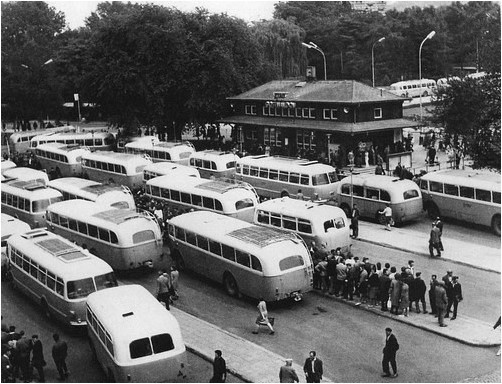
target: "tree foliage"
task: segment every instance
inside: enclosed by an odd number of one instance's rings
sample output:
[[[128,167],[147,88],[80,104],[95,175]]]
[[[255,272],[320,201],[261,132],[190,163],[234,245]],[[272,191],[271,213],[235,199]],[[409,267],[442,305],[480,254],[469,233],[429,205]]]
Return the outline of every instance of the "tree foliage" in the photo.
[[[501,93],[500,80],[500,74],[495,74],[478,79],[466,78],[462,80],[452,82],[451,86],[446,89],[443,95],[434,102],[433,119],[434,123],[445,128],[446,133],[453,135],[461,135],[464,139],[465,151],[474,160],[474,167],[490,167],[501,170],[501,112],[500,97]]]

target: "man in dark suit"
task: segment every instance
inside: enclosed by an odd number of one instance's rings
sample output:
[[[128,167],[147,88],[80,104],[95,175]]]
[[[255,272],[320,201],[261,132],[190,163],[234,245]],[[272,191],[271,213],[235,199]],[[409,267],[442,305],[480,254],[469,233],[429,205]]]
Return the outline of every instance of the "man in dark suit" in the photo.
[[[455,320],[457,316],[457,313],[458,303],[463,300],[462,293],[461,285],[458,281],[458,276],[453,276],[452,281],[451,288],[450,286],[451,296],[451,300],[449,296],[448,298],[448,302],[447,313],[445,317],[448,317],[451,309],[452,304],[453,306],[453,315],[451,319],[449,320]]]
[[[213,363],[213,376],[210,380],[211,383],[224,383],[226,380],[226,374],[227,376],[226,367],[226,363],[223,357],[222,356],[222,351],[220,350],[215,350],[215,357]]]
[[[399,345],[396,338],[392,333],[392,328],[386,328],[386,341],[385,346],[383,349],[383,357],[382,364],[383,372],[382,377],[398,377],[397,368],[396,357],[396,353],[399,348]],[[391,376],[389,368],[389,363],[391,364],[394,374]]]
[[[310,351],[309,356],[306,360],[303,368],[306,378],[307,383],[318,383],[322,380],[323,370],[323,364],[321,360],[316,357],[316,351]]]
[[[55,343],[52,348],[52,356],[59,374],[58,380],[63,381],[68,375],[68,370],[66,364],[67,353],[68,347],[66,342],[60,339],[59,334],[55,333],[53,337]]]

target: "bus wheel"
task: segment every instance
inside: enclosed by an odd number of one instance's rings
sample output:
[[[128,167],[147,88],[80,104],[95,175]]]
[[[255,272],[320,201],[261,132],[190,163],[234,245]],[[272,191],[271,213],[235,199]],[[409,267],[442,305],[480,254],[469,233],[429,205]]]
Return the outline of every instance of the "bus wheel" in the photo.
[[[346,216],[346,217],[350,219],[351,217],[351,212],[350,207],[346,204],[345,203],[340,206],[340,207],[344,212]]]
[[[51,313],[48,304],[45,299],[42,299],[41,304],[42,310],[45,317],[50,320],[51,318]]]
[[[235,297],[239,296],[239,291],[237,283],[234,277],[229,273],[225,273],[223,280],[224,286],[226,291],[228,295]]]
[[[289,197],[289,193],[286,191],[282,191],[281,194],[281,198],[285,197]]]
[[[499,236],[501,235],[501,216],[499,213],[492,218],[492,222],[491,226],[494,233]]]
[[[428,215],[430,219],[435,219],[440,216],[440,212],[438,207],[433,203],[429,203],[427,207],[427,209]]]

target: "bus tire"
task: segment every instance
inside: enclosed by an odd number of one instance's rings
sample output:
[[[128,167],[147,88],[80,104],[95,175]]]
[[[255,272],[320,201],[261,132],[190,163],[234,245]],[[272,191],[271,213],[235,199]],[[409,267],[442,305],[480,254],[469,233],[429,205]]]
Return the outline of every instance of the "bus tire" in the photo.
[[[286,197],[290,197],[289,192],[287,191],[282,191],[280,196],[282,197],[280,198]]]
[[[46,300],[44,299],[41,300],[41,305],[43,313],[46,319],[50,320],[52,317],[49,306]]]
[[[501,234],[501,216],[500,214],[496,214],[492,219],[491,227],[494,233],[498,236],[502,235]]]
[[[435,219],[440,216],[440,212],[439,209],[436,204],[431,202],[431,203],[428,204],[426,208],[430,219]]]
[[[344,212],[347,218],[350,219],[351,217],[351,210],[348,204],[343,203],[340,207]]]
[[[225,272],[223,279],[223,283],[226,291],[228,295],[234,297],[238,297],[239,295],[239,289],[236,281],[232,274]]]

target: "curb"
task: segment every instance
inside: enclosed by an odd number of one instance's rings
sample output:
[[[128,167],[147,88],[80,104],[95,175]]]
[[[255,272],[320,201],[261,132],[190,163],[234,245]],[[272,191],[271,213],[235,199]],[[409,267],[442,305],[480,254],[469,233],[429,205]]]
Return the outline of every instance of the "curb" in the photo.
[[[423,252],[415,251],[390,244],[386,243],[382,243],[372,240],[370,240],[358,237],[357,239],[352,239],[359,241],[381,246],[387,248],[393,249],[408,253],[426,257],[430,259],[430,254]],[[501,274],[501,271],[494,270],[489,268],[482,267],[461,261],[443,257],[438,258],[438,260],[443,260],[451,262],[457,264],[473,268],[474,269]]]
[[[396,316],[392,316],[387,312],[376,311],[365,306],[361,305],[356,305],[356,303],[338,298],[333,295],[326,294],[318,291],[319,290],[312,290],[317,295],[327,297],[333,300],[344,304],[349,306],[356,307],[367,312],[369,312],[381,317],[385,317],[389,319],[413,326],[420,329],[427,331],[452,340],[471,346],[477,347],[486,348],[496,347],[501,345],[501,343],[484,344],[471,342],[451,335],[445,334],[437,330],[418,324],[412,322]]]

